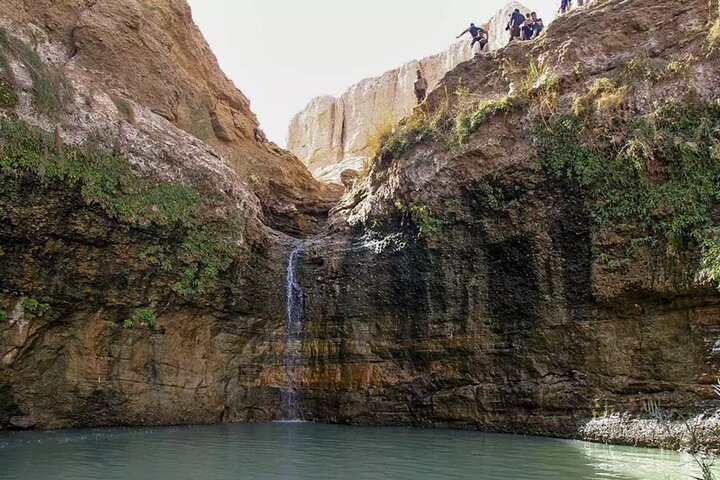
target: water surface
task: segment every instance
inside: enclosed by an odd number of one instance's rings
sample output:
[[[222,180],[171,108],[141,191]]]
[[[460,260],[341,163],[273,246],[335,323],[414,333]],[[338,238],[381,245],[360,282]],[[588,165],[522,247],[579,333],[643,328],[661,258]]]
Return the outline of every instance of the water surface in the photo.
[[[303,423],[270,424],[164,428],[110,429],[46,432],[0,433],[0,478],[7,480],[83,479],[224,480],[250,479],[255,480],[418,480],[463,479],[473,480],[604,479],[687,479],[698,473],[689,456],[656,450],[601,445],[552,439],[486,434],[476,432],[332,426]]]

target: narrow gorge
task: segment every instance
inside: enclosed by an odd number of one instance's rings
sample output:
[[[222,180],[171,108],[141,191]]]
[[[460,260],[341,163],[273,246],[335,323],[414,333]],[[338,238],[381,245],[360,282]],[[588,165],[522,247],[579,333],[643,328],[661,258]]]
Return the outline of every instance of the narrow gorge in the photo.
[[[548,436],[652,447],[720,449],[720,397],[715,392],[720,374],[720,31],[718,5],[702,0],[601,0],[555,20],[540,38],[473,55],[459,47],[418,64],[432,72],[432,90],[422,108],[413,108],[411,75],[416,63],[352,87],[342,98],[316,99],[291,125],[289,153],[266,139],[246,97],[224,76],[183,0],[0,0],[0,337],[0,430],[241,423],[292,420],[337,424],[430,427]],[[390,111],[395,124],[375,153],[368,150],[367,134]],[[510,6],[490,21],[492,38],[501,40]],[[343,171],[351,174],[344,188],[336,182]]]

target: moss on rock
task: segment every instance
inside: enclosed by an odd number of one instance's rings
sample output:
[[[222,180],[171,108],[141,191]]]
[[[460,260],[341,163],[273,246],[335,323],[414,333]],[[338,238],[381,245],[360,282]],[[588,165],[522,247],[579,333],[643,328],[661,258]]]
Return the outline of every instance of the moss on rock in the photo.
[[[126,159],[96,147],[75,148],[65,147],[56,152],[52,136],[19,120],[0,119],[0,182],[27,176],[33,177],[41,182],[54,184],[61,183],[78,190],[87,206],[98,206],[106,215],[122,223],[139,228],[160,227],[181,231],[179,243],[157,247],[140,255],[150,265],[161,265],[165,271],[178,275],[174,291],[186,299],[211,294],[218,286],[219,275],[231,265],[235,254],[239,221],[216,222],[210,225],[202,213],[202,203],[199,193],[191,186],[179,181],[159,181],[137,175]]]
[[[614,141],[599,142],[595,139],[592,145],[583,141],[582,134],[587,125],[585,119],[572,115],[565,116],[547,128],[544,124],[536,129],[533,138],[544,168],[548,174],[569,178],[582,187],[596,223],[606,227],[622,224],[634,224],[653,242],[664,245],[669,256],[700,247],[703,252],[705,268],[717,273],[712,276],[720,286],[720,245],[717,234],[717,214],[720,203],[720,165],[717,155],[720,150],[720,105],[714,103],[681,105],[673,101],[668,101],[652,114],[621,122],[616,128]]]
[[[17,38],[10,35],[5,28],[0,27],[0,48],[3,52],[0,59],[0,65],[7,76],[11,74],[10,64],[8,56],[16,58],[27,70],[32,81],[32,95],[33,105],[38,113],[54,117],[60,114],[65,107],[71,103],[74,95],[73,87],[61,70],[44,62],[33,48]]]
[[[17,106],[18,100],[17,93],[13,84],[6,80],[0,77],[0,110],[5,109],[13,109]]]

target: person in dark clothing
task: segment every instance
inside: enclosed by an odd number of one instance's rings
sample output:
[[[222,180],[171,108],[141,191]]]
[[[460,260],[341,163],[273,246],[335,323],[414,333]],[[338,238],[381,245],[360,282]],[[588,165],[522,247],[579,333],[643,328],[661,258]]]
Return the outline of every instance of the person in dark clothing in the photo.
[[[521,13],[519,9],[515,9],[511,15],[506,30],[510,31],[510,41],[521,38],[521,28],[525,22],[525,16]]]
[[[426,99],[428,86],[427,80],[422,76],[421,70],[417,70],[417,79],[414,85],[414,91],[419,105]]]
[[[561,0],[561,3],[559,13],[562,14],[568,13],[571,10],[572,6],[572,0]]]
[[[525,41],[532,39],[534,34],[534,27],[530,12],[526,16],[525,21],[521,29],[521,39]]]
[[[543,20],[537,17],[537,13],[536,12],[532,12],[531,14],[531,18],[533,23],[533,28],[534,34],[533,38],[537,38],[542,32],[544,29],[544,25]]]
[[[470,33],[471,37],[472,37],[471,48],[473,48],[476,42],[480,44],[480,50],[482,51],[488,43],[488,32],[482,28],[478,27],[473,23],[471,23],[469,28],[464,31],[459,35],[455,38],[460,38],[467,33]]]

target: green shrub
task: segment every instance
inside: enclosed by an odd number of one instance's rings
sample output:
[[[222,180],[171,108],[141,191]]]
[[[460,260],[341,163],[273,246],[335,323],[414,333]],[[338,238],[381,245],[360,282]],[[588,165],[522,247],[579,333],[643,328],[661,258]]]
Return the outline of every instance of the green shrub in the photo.
[[[492,209],[500,207],[503,197],[503,193],[502,188],[498,186],[498,178],[494,177],[484,180],[477,185],[477,190],[481,195],[485,205]]]
[[[146,326],[149,328],[154,328],[157,322],[157,316],[154,310],[148,307],[135,309],[130,317],[123,322],[123,328],[128,329],[132,328],[135,325],[141,325]]]
[[[232,234],[219,225],[215,230],[200,229],[191,231],[180,248],[178,256],[184,268],[179,280],[173,287],[174,291],[185,298],[190,298],[204,295],[213,291],[218,287],[219,274],[231,266],[236,247],[232,240]]]
[[[152,225],[171,227],[183,231],[179,246],[146,250],[140,256],[152,265],[159,265],[164,270],[176,274],[178,279],[175,291],[187,298],[211,293],[218,285],[219,274],[228,268],[236,254],[235,239],[240,226],[230,221],[212,226],[205,223],[200,215],[202,205],[200,196],[194,188],[178,181],[162,182],[138,176],[125,158],[94,148],[65,148],[56,153],[52,136],[19,120],[0,118],[0,180],[32,175],[47,183],[62,183],[72,188],[78,188],[86,204],[98,206],[110,217],[127,224],[142,227]]]
[[[417,114],[409,119],[405,124],[399,126],[380,149],[379,157],[386,161],[396,158],[407,152],[416,145],[434,138],[438,128],[438,124],[441,120],[443,114],[442,112],[432,119],[428,119],[424,114]]]
[[[627,223],[637,225],[648,237],[666,246],[666,252],[671,256],[694,245],[703,245],[703,265],[710,277],[720,284],[720,255],[713,212],[720,206],[720,165],[713,153],[720,144],[720,108],[717,104],[699,105],[682,108],[675,102],[668,102],[653,114],[619,125],[617,134],[625,133],[625,146],[612,143],[585,145],[578,136],[584,127],[581,118],[570,116],[562,118],[548,130],[540,126],[534,135],[535,144],[543,161],[543,167],[549,174],[567,177],[583,188],[596,223],[609,227]]]
[[[39,300],[33,297],[29,297],[23,301],[23,309],[25,318],[29,320],[42,317],[49,313],[52,310],[49,304],[40,302]]]
[[[13,109],[17,106],[18,102],[18,98],[17,93],[13,84],[6,80],[0,77],[0,109]]]
[[[442,227],[442,221],[432,216],[427,206],[415,203],[406,205],[401,202],[396,202],[395,207],[397,211],[401,213],[401,223],[404,225],[409,225],[416,229],[418,238],[424,238],[431,237],[438,234]]]
[[[469,110],[461,110],[455,117],[453,132],[453,136],[456,144],[461,145],[466,144],[472,134],[474,133],[493,116],[500,113],[507,114],[525,104],[520,97],[513,95],[509,95],[499,98],[480,101],[475,107]]]
[[[0,308],[0,323],[3,323],[7,321],[7,312],[4,308]]]
[[[154,266],[159,266],[163,271],[170,272],[173,270],[173,264],[166,246],[162,246],[156,245],[157,246],[152,246],[140,253],[139,258]]]

